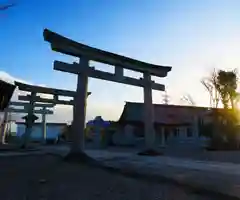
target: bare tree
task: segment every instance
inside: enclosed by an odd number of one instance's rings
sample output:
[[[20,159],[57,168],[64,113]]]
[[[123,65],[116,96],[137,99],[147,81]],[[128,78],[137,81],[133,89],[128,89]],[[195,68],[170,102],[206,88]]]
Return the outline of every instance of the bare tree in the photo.
[[[209,77],[204,77],[201,81],[201,82],[207,91],[208,91],[209,95],[209,106],[212,107],[217,108],[219,104],[220,100],[219,87],[217,76],[217,72],[215,68],[212,73],[211,73]]]
[[[208,92],[209,94],[209,106],[212,107],[213,107],[213,91],[214,89],[212,84],[209,79],[210,78],[203,78],[201,81],[202,84]]]
[[[8,9],[16,5],[13,3],[9,3],[7,4],[0,4],[0,11],[3,11]]]
[[[191,95],[189,94],[185,94],[187,95],[183,95],[181,98],[181,100],[192,106],[196,106],[196,104]]]

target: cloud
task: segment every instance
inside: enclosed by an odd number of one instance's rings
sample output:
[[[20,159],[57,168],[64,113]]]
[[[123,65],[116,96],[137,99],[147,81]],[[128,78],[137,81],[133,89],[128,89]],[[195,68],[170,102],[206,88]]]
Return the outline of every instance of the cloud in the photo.
[[[48,121],[51,122],[60,122],[71,123],[73,114],[73,110],[72,106],[60,105],[56,105],[53,110],[54,112],[54,114],[53,115],[49,115],[47,118]]]
[[[0,71],[0,80],[2,80],[9,83],[14,84],[14,81],[17,81],[22,82],[28,84],[32,84],[24,80],[17,78],[16,78],[12,76],[6,72],[2,71]]]
[[[118,120],[120,116],[119,114],[121,114],[124,106],[124,101],[121,106],[118,103],[109,101],[101,101],[101,103],[96,99],[91,99],[91,97],[89,97],[87,104],[87,111],[86,118],[89,120],[93,119],[97,116],[103,116],[101,117],[105,120]]]

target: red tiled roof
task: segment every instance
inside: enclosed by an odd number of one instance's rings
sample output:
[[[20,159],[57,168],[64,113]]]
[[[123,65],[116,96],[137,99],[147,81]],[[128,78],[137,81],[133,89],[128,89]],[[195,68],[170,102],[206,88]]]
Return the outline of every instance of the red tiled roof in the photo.
[[[168,124],[181,124],[192,123],[193,117],[197,115],[201,115],[205,113],[210,108],[204,107],[184,106],[180,105],[174,105],[158,104],[154,104],[154,121],[155,123]],[[144,104],[142,103],[130,102],[126,102],[123,112],[119,120],[120,122],[122,121],[143,122],[144,116],[143,117]]]

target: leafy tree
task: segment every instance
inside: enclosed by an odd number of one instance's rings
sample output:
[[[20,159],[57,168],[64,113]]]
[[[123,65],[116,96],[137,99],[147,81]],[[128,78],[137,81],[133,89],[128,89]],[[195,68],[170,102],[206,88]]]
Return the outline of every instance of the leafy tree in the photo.
[[[212,117],[213,121],[212,132],[213,130],[212,137],[212,146],[217,149],[221,148],[229,148],[227,149],[237,148],[238,144],[237,137],[238,132],[237,127],[239,120],[239,113],[236,104],[238,102],[239,96],[236,90],[238,81],[237,70],[227,71],[221,70],[215,71],[214,69],[214,73],[208,78],[203,79],[202,82],[205,87],[209,92],[210,96],[210,101],[217,106],[220,99],[223,105],[224,109],[212,109]],[[214,97],[219,99],[214,101]]]
[[[217,89],[220,94],[221,98],[224,108],[229,108],[229,104],[234,110],[237,97],[237,91],[236,93],[238,79],[236,70],[230,71],[226,71],[220,70],[218,71],[217,80]]]

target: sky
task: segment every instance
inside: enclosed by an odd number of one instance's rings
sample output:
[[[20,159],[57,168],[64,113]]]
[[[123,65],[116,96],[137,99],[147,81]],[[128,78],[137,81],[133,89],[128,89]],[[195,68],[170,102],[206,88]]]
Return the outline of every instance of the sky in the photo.
[[[12,1],[0,0],[1,3],[16,2],[15,6],[4,11],[0,11],[0,76],[10,79],[22,80],[28,83],[70,90],[76,90],[76,76],[66,73],[53,70],[53,61],[58,60],[70,63],[78,59],[51,51],[49,44],[43,40],[43,29],[46,28],[82,43],[105,50],[155,64],[172,66],[172,70],[166,78],[161,79],[153,77],[157,82],[165,84],[171,104],[182,104],[181,97],[186,94],[190,94],[196,104],[200,106],[208,106],[209,99],[208,94],[200,83],[201,79],[211,73],[213,68],[222,69],[233,69],[239,67],[240,55],[240,14],[239,10],[240,0],[204,0],[200,1],[188,0],[78,0],[16,0]],[[124,107],[125,101],[143,102],[143,92],[141,88],[90,78],[88,90],[92,92],[87,103],[87,120],[99,115],[108,120],[118,120]],[[57,106],[55,115],[51,116],[51,120],[60,121],[70,121],[72,116],[72,107]],[[153,91],[153,103],[162,103],[164,93],[159,91]],[[100,65],[94,62],[95,67],[107,71],[113,71],[113,67]],[[125,71],[126,76],[139,77],[138,73]]]

